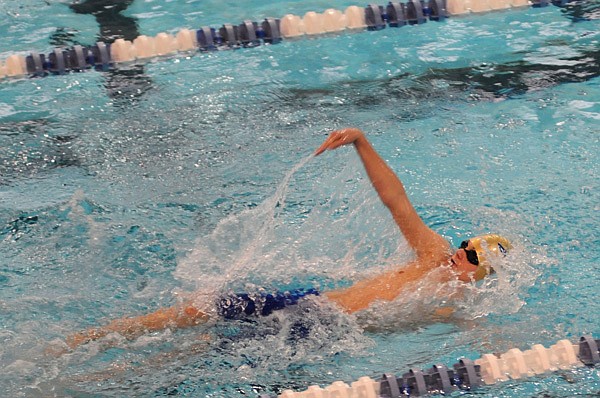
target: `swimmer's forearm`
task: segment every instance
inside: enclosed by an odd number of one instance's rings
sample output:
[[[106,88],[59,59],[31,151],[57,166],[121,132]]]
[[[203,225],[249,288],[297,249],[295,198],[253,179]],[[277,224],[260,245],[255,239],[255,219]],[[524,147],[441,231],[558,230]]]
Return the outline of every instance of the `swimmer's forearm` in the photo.
[[[417,213],[410,201],[403,185],[399,178],[375,150],[367,139],[362,131],[356,128],[348,128],[332,132],[319,148],[315,152],[315,157],[327,150],[332,150],[345,145],[354,144],[371,182],[383,203],[389,210],[410,246],[416,251],[417,256],[430,259],[444,255],[448,245],[444,238],[430,229],[423,221]]]
[[[384,204],[391,209],[397,205],[398,198],[410,205],[403,186],[400,180],[393,171],[374,149],[361,130],[356,128],[347,128],[334,131],[330,135],[315,152],[315,157],[328,150],[332,150],[345,145],[354,144],[373,186],[376,190]]]
[[[403,184],[399,178],[389,166],[381,157],[362,133],[353,143],[359,155],[372,184],[383,204],[388,208],[397,224],[410,245],[418,251],[422,246],[422,238],[430,242],[436,234],[427,227],[417,213],[409,199]]]
[[[448,245],[445,239],[430,229],[422,220],[414,208],[400,179],[373,147],[362,132],[354,141],[354,145],[360,157],[373,186],[377,192],[382,202],[389,210],[410,246],[415,250],[418,256],[424,255],[430,257],[432,253],[444,253]]]
[[[208,315],[200,311],[191,305],[184,305],[161,309],[150,314],[134,317],[118,319],[111,322],[107,325],[102,327],[89,329],[86,331],[77,333],[68,337],[66,342],[71,349],[75,348],[90,341],[100,339],[111,333],[117,333],[127,338],[132,339],[140,336],[145,333],[164,330],[168,328],[182,328],[194,326],[207,321]]]
[[[399,200],[411,207],[403,185],[400,180],[394,172],[380,156],[362,133],[353,143],[359,155],[372,184],[376,190],[382,201],[388,208],[394,207]]]

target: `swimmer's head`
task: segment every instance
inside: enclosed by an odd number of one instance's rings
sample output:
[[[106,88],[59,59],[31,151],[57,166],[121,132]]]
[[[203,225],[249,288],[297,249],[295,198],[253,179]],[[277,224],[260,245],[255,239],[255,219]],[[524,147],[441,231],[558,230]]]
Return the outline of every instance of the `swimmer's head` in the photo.
[[[457,251],[451,258],[451,262],[459,273],[459,279],[466,282],[473,280],[477,281],[494,272],[488,259],[490,254],[495,255],[505,255],[508,250],[512,247],[509,241],[505,237],[494,234],[489,234],[473,238],[467,241],[463,241]]]

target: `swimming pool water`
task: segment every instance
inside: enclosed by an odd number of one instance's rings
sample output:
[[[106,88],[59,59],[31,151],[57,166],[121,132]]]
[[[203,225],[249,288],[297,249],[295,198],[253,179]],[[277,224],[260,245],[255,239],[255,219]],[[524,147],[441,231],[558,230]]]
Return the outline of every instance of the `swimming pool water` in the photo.
[[[598,333],[599,210],[598,206],[600,90],[598,2],[588,1],[582,7],[523,9],[450,19],[443,23],[284,42],[280,45],[174,57],[115,72],[92,72],[0,82],[0,384],[9,396],[249,396],[371,376],[470,357]],[[402,179],[421,216],[455,245],[470,235],[493,231],[508,235],[516,248],[498,268],[498,277],[469,290],[450,323],[429,319],[423,315],[443,301],[443,290],[429,295],[424,288],[353,318],[313,301],[256,322],[220,322],[191,330],[150,334],[129,343],[114,336],[116,347],[102,351],[98,342],[59,358],[47,357],[43,350],[68,334],[122,316],[149,312],[192,292],[309,286],[325,288],[344,284],[410,258],[405,244],[366,180],[356,154],[349,148],[308,159],[330,130],[349,125],[360,126]],[[240,21],[356,4],[351,2],[281,1],[259,6],[251,2],[135,1],[122,12],[129,32],[155,34],[164,30]],[[73,13],[66,2],[3,2],[0,59],[16,51],[47,51],[57,44],[92,43],[100,32],[97,16]],[[480,396],[597,396],[600,386],[597,369],[579,369],[481,389]],[[310,331],[303,339],[292,338],[300,323]]]

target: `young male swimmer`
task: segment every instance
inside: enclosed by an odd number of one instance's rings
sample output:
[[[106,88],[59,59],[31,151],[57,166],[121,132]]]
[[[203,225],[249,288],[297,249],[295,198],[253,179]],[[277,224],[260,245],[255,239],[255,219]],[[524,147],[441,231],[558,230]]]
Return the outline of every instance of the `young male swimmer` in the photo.
[[[408,285],[425,277],[435,268],[442,267],[443,272],[437,273],[440,284],[455,279],[465,282],[480,280],[494,271],[485,257],[486,251],[493,254],[505,253],[510,247],[509,240],[498,235],[485,235],[464,241],[454,253],[446,240],[427,226],[415,211],[400,180],[370,144],[361,130],[354,128],[346,128],[332,133],[315,152],[315,156],[342,146],[353,144],[379,197],[389,210],[409,245],[415,252],[416,258],[408,264],[358,282],[347,288],[321,293],[328,299],[336,304],[345,312],[352,313],[365,309],[377,301],[391,301],[398,297]],[[69,336],[66,341],[71,349],[87,342],[101,338],[115,332],[129,338],[134,338],[148,332],[194,326],[208,321],[209,315],[196,307],[191,301],[145,315],[115,320],[103,327],[95,328]],[[267,315],[273,311],[295,303],[303,296],[320,294],[315,289],[253,296],[246,294],[234,295],[218,299],[216,303],[216,310],[222,316],[229,319],[255,314]]]

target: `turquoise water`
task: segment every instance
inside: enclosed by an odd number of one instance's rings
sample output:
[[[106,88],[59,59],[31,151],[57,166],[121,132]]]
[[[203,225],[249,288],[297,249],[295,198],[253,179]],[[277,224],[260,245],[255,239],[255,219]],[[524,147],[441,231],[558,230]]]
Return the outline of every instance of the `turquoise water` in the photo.
[[[250,396],[369,376],[456,361],[461,356],[471,357],[591,334],[598,336],[599,315],[597,274],[600,261],[598,188],[600,89],[598,2],[587,2],[585,9],[522,9],[461,18],[421,26],[286,42],[281,45],[161,59],[123,72],[94,72],[0,82],[0,379],[7,396]],[[311,302],[256,322],[218,322],[191,330],[150,334],[131,342],[112,335],[113,349],[102,350],[106,342],[93,343],[57,359],[43,353],[68,334],[118,317],[149,312],[195,292],[196,300],[207,299],[214,290],[340,286],[411,258],[402,237],[372,190],[352,149],[343,149],[312,160],[308,157],[332,129],[349,125],[360,126],[402,179],[421,216],[455,245],[470,235],[493,231],[510,236],[516,247],[497,267],[499,275],[482,285],[469,287],[454,318],[443,323],[423,315],[443,301],[444,292],[431,285],[355,317],[344,315],[324,304]],[[59,43],[93,43],[100,30],[95,16],[72,13],[67,3],[51,2],[6,2],[2,4],[0,58],[19,51],[48,51]],[[219,24],[355,4],[350,2],[282,1],[259,6],[249,2],[135,2],[121,14],[135,22],[131,31],[149,34],[208,24]],[[583,368],[480,389],[481,397],[596,396],[600,390],[598,370]],[[306,339],[290,339],[291,332],[300,320],[311,327]]]

